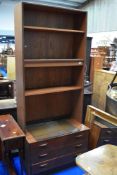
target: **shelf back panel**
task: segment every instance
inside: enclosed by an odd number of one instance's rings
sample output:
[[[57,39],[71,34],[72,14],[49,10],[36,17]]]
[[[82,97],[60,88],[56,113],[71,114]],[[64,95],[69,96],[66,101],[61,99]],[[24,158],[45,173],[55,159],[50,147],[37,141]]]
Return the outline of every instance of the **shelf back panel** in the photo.
[[[26,122],[28,122],[42,120],[59,117],[59,118],[66,115],[67,116],[71,114],[72,112],[72,97],[70,92],[64,92],[66,93],[61,93],[41,95],[37,96],[26,97]]]
[[[72,49],[73,43],[73,34],[71,34],[65,33],[67,34],[62,33],[58,33],[48,32],[50,33],[44,32],[40,32],[28,31],[24,31],[24,58],[27,59],[63,59],[69,59],[73,58],[73,47]]]
[[[48,68],[25,68],[25,90],[36,89],[45,88],[54,87],[71,86],[81,86],[82,88],[82,68],[76,69],[78,68],[66,67],[50,67]]]
[[[68,12],[69,13],[63,12],[58,8],[58,10],[53,10],[53,8],[44,9],[39,7],[36,8],[32,7],[32,8],[28,6],[24,6],[24,25],[33,26],[37,26],[46,27],[55,28],[72,29],[81,30],[85,30],[84,24],[84,20],[86,16],[86,13],[76,13],[76,14]]]

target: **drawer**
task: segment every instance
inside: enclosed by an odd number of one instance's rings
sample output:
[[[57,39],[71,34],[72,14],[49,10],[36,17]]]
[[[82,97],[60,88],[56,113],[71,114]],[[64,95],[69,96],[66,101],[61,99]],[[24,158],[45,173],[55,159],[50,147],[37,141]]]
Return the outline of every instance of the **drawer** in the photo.
[[[114,138],[106,138],[100,139],[97,146],[105,145],[106,144],[110,144],[117,145],[117,138],[113,137]]]
[[[79,143],[68,145],[70,146],[65,146],[58,149],[54,148],[55,149],[46,150],[48,149],[44,150],[45,149],[41,150],[40,147],[36,152],[33,150],[32,149],[33,153],[32,155],[31,153],[31,160],[32,164],[34,163],[46,161],[50,159],[52,159],[59,156],[66,154],[75,152],[79,153],[83,150],[87,150],[88,148],[88,142],[86,141],[80,141]]]
[[[35,175],[39,175],[41,172],[41,174],[45,172],[50,170],[54,170],[54,169],[64,165],[67,164],[72,163],[70,162],[75,162],[75,159],[78,154],[79,153],[74,153],[65,155],[62,156],[49,161],[47,161],[40,163],[33,164],[31,167],[31,171],[32,173],[30,174]],[[82,151],[81,153],[83,153]]]
[[[89,131],[82,131],[84,132],[80,132],[73,134],[71,134],[66,136],[58,137],[53,139],[42,141],[36,143],[30,144],[31,155],[36,154],[40,149],[40,152],[45,151],[50,151],[56,148],[57,149],[59,149],[63,147],[68,146],[72,144],[76,144],[79,143],[79,145],[81,141],[86,141],[86,142],[88,141],[88,137]]]
[[[103,138],[104,138],[107,137],[105,138],[110,137],[116,137],[117,132],[117,128],[103,128],[101,131],[100,137]]]
[[[17,139],[12,139],[14,140],[10,139],[6,141],[4,141],[5,149],[7,151],[11,150],[20,149],[24,148],[24,138],[15,138]]]

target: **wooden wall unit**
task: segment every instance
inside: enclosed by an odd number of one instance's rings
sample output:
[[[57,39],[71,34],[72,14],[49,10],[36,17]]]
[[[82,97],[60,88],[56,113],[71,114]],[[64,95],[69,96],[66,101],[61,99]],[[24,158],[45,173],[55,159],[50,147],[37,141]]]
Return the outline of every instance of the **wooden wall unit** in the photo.
[[[40,173],[53,168],[57,167],[58,162],[62,165],[69,162],[73,161],[76,154],[86,151],[88,147],[88,128],[81,124],[82,118],[83,92],[84,71],[84,67],[86,43],[86,12],[79,11],[75,9],[69,9],[24,3],[22,3],[16,6],[15,13],[16,52],[17,88],[18,119],[20,126],[26,131],[26,166],[28,174],[33,174]],[[31,156],[28,155],[30,151]],[[69,143],[70,139],[72,143]]]

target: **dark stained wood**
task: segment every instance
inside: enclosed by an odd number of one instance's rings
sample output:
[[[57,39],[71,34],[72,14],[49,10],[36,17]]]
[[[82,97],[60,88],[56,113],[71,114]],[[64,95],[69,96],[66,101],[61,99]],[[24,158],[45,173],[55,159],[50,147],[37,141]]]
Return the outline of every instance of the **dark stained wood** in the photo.
[[[29,90],[25,91],[25,96],[28,96],[41,95],[45,94],[58,93],[70,91],[74,91],[79,90],[82,88],[78,86],[65,86],[67,87],[63,86],[65,87],[59,87],[49,88],[39,89],[33,90]]]
[[[28,4],[24,4],[24,24],[26,25],[47,27],[56,28],[74,29],[81,29],[86,30],[85,20],[86,18],[86,12],[81,11],[72,9],[68,9],[56,7],[42,6],[44,5],[36,6],[32,6]],[[34,19],[36,20],[33,20]]]
[[[18,4],[15,9],[15,42],[16,40],[15,46],[16,62],[16,87],[17,91],[16,89],[17,99],[17,107],[18,105],[17,111],[17,115],[18,115],[17,119],[20,126],[24,129],[25,129],[25,104],[24,91],[25,87],[24,82],[24,77],[23,60],[23,54],[24,56],[23,49],[23,4]]]
[[[30,59],[25,59],[24,62],[24,67],[69,67],[67,66],[71,67],[78,66],[83,66],[84,62],[83,63],[83,59],[68,59],[70,60],[66,59],[67,60],[63,59],[57,59],[59,60],[49,59],[50,60],[46,59],[45,60],[43,59],[44,60],[35,59],[37,60],[33,59],[34,60]]]
[[[54,87],[73,86],[80,86],[82,89],[83,84],[82,80],[81,82],[82,68],[77,69],[70,67],[63,67],[57,68],[59,67],[45,68],[36,68],[32,67],[34,68],[26,68],[25,73],[25,89],[28,90],[46,88]],[[32,77],[36,77],[37,78],[32,78]],[[82,85],[81,83],[82,81]]]
[[[20,112],[18,116],[18,121],[23,129],[25,129],[26,134],[25,153],[25,164],[28,175],[40,174],[47,170],[49,170],[74,161],[75,155],[87,151],[88,147],[88,139],[89,129],[80,123],[82,119],[83,91],[85,51],[86,47],[86,13],[78,10],[55,7],[51,7],[43,5],[38,5],[23,3],[18,7],[23,14],[19,14],[20,22],[18,25],[16,20],[16,38],[17,46],[16,53],[18,90],[17,96],[18,100],[18,109]],[[19,29],[20,27],[20,36],[19,33]],[[18,47],[20,41],[20,47]],[[65,120],[69,122],[64,122]]]
[[[75,158],[77,154],[78,153],[72,153],[70,154],[69,152],[69,154],[58,157],[54,157],[56,158],[50,160],[50,161],[35,163],[36,164],[32,164],[31,169],[31,174],[38,174],[42,173],[42,174],[46,171],[54,169],[65,165],[69,163],[74,162]]]
[[[71,98],[72,102],[72,108],[73,106],[72,110],[73,108],[72,113],[72,117],[76,119],[77,121],[82,122],[82,118],[83,104],[83,97],[84,91],[82,88],[79,92],[77,91],[74,93],[73,91],[72,96],[72,100]]]
[[[10,175],[14,175],[16,174],[11,164],[10,156],[11,156],[12,151],[17,150],[18,150],[19,154],[20,157],[21,155],[20,159],[22,159],[24,155],[24,144],[25,136],[23,132],[20,128],[17,123],[13,118],[11,115],[1,115],[0,118],[0,145],[1,149],[2,159],[5,163],[7,166],[9,170]]]
[[[34,89],[45,88],[53,87],[68,86],[73,85],[72,82],[72,74],[71,69],[73,68],[66,67],[62,67],[58,68],[54,67],[55,68],[26,68],[25,73],[25,78],[26,90],[30,89]],[[37,78],[32,78],[32,77],[36,77]],[[30,83],[31,82],[33,83]]]
[[[78,122],[72,118],[73,119],[68,120],[69,124],[74,126],[75,128],[76,126],[76,130],[73,132],[76,132],[76,135],[74,135],[77,142],[77,140],[79,141],[80,139],[80,141],[84,139],[87,139],[88,138],[88,134],[90,134],[86,131],[89,131],[89,128],[82,124]],[[73,139],[72,134],[69,135],[65,137],[59,138],[60,137],[50,140],[47,141],[49,143],[47,144],[48,146],[50,142],[50,145],[54,147],[54,145],[57,146],[57,145],[60,146],[62,145],[59,145],[59,142],[63,143],[63,147],[66,141],[68,145],[68,141],[70,145],[69,139],[70,140]],[[26,139],[29,144],[31,144],[31,147],[36,146],[37,148],[40,144],[39,142],[38,144],[36,138],[29,132],[30,128],[30,124],[28,128],[27,126]],[[45,141],[43,142],[41,142],[41,144],[45,143],[47,142]],[[46,146],[45,144],[44,146]]]
[[[28,26],[24,26],[24,29],[27,30],[41,31],[54,32],[63,32],[68,33],[66,32],[71,33],[80,33],[81,34],[82,33],[83,35],[84,31],[79,30],[75,30],[61,29],[54,28],[42,27]]]
[[[67,142],[67,144],[72,144],[69,141],[69,139],[73,142],[75,143],[80,140],[80,141],[84,139],[84,138],[88,138],[88,134],[89,128],[88,128],[82,124],[81,124],[75,120],[71,119],[63,119],[61,120],[51,121],[44,123],[46,122],[34,124],[27,126],[27,131],[31,133],[32,137],[33,137],[38,141],[46,140],[46,142],[48,142],[47,140],[51,138],[55,139],[54,140],[49,140],[49,144],[50,142],[53,148],[54,148],[54,145],[59,146],[64,146],[65,142]],[[67,137],[63,138],[65,137],[61,138],[63,139],[59,138],[56,139],[56,138],[59,133],[59,137],[60,137],[65,136]],[[59,142],[61,142],[61,145],[59,145]],[[30,142],[31,141],[29,139],[28,142]],[[33,141],[31,142],[32,144],[33,142]]]
[[[38,151],[36,152],[32,155],[31,156],[31,160],[32,164],[38,163],[38,162],[42,163],[40,162],[44,163],[42,162],[53,159],[55,157],[57,157],[68,154],[69,153],[77,153],[77,154],[82,152],[86,152],[87,150],[87,146],[86,146],[88,143],[84,141],[84,142],[82,141],[79,143],[66,146],[68,145],[65,145],[65,148],[63,147],[59,149],[59,148],[51,150],[51,149],[49,150],[48,148],[48,151],[43,150],[43,152],[42,150],[40,154],[39,151],[39,149],[35,149]],[[37,154],[37,156],[34,155]]]
[[[43,124],[45,123],[39,125],[35,127],[33,125],[28,127],[27,126],[26,139],[27,140],[26,147],[27,147],[26,152],[29,160],[30,158],[31,165],[35,167],[36,168],[38,173],[39,173],[41,169],[39,167],[40,163],[42,165],[46,163],[49,165],[56,159],[57,161],[61,162],[60,159],[61,157],[65,157],[69,154],[72,154],[72,158],[68,159],[63,163],[67,164],[69,160],[69,162],[73,162],[75,159],[76,155],[86,152],[88,149],[88,142],[89,128],[85,127],[83,124],[79,123],[75,120],[71,119],[72,120],[66,120],[60,121],[60,123],[57,121],[53,121],[53,126],[52,128],[52,123],[47,123],[48,127]],[[49,166],[46,166],[46,170],[44,167],[43,171],[45,171],[49,170]],[[48,130],[47,134],[46,132],[46,127],[48,128],[50,126],[50,131]],[[52,169],[56,167],[58,166],[56,164],[52,165]],[[28,153],[28,152],[30,149],[30,157]],[[59,125],[61,126],[57,126],[57,123],[61,124]],[[29,168],[30,170],[30,167],[26,167]],[[60,129],[63,128],[63,130]],[[58,164],[61,165],[61,164],[62,163]],[[35,134],[36,131],[36,136]],[[59,137],[58,135],[59,132]]]
[[[32,59],[70,59],[74,58],[73,55],[73,35],[68,33],[64,33],[46,32],[42,31],[44,32],[28,31],[24,31],[24,58],[27,59],[31,58]]]
[[[0,137],[2,141],[3,141],[16,138],[20,137],[24,137],[24,134],[16,122],[11,115],[1,115],[0,118]]]
[[[26,98],[26,120],[27,122],[31,121],[48,119],[57,118],[59,117],[63,118],[63,116],[71,116],[72,114],[72,110],[71,95],[73,95],[69,92],[64,92],[66,93],[47,94],[46,95],[28,96]]]

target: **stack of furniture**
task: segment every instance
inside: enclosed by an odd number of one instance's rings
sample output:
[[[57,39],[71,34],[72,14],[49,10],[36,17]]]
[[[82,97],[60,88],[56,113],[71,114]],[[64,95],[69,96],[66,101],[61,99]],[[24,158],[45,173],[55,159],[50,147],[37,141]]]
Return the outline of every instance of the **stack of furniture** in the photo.
[[[75,156],[88,150],[88,137],[89,129],[81,124],[82,118],[83,92],[84,70],[84,65],[86,42],[86,12],[82,12],[74,9],[69,9],[24,3],[20,3],[15,10],[15,22],[16,44],[16,67],[17,95],[18,118],[18,122],[21,127],[26,133],[25,158],[27,173],[28,175],[41,173],[69,163],[74,161]]]
[[[87,108],[87,110],[85,122],[86,126],[90,127],[89,142],[89,149],[93,149],[99,146],[105,145],[106,144],[110,144],[117,145],[117,117],[110,114],[106,112],[94,107],[89,105]]]

